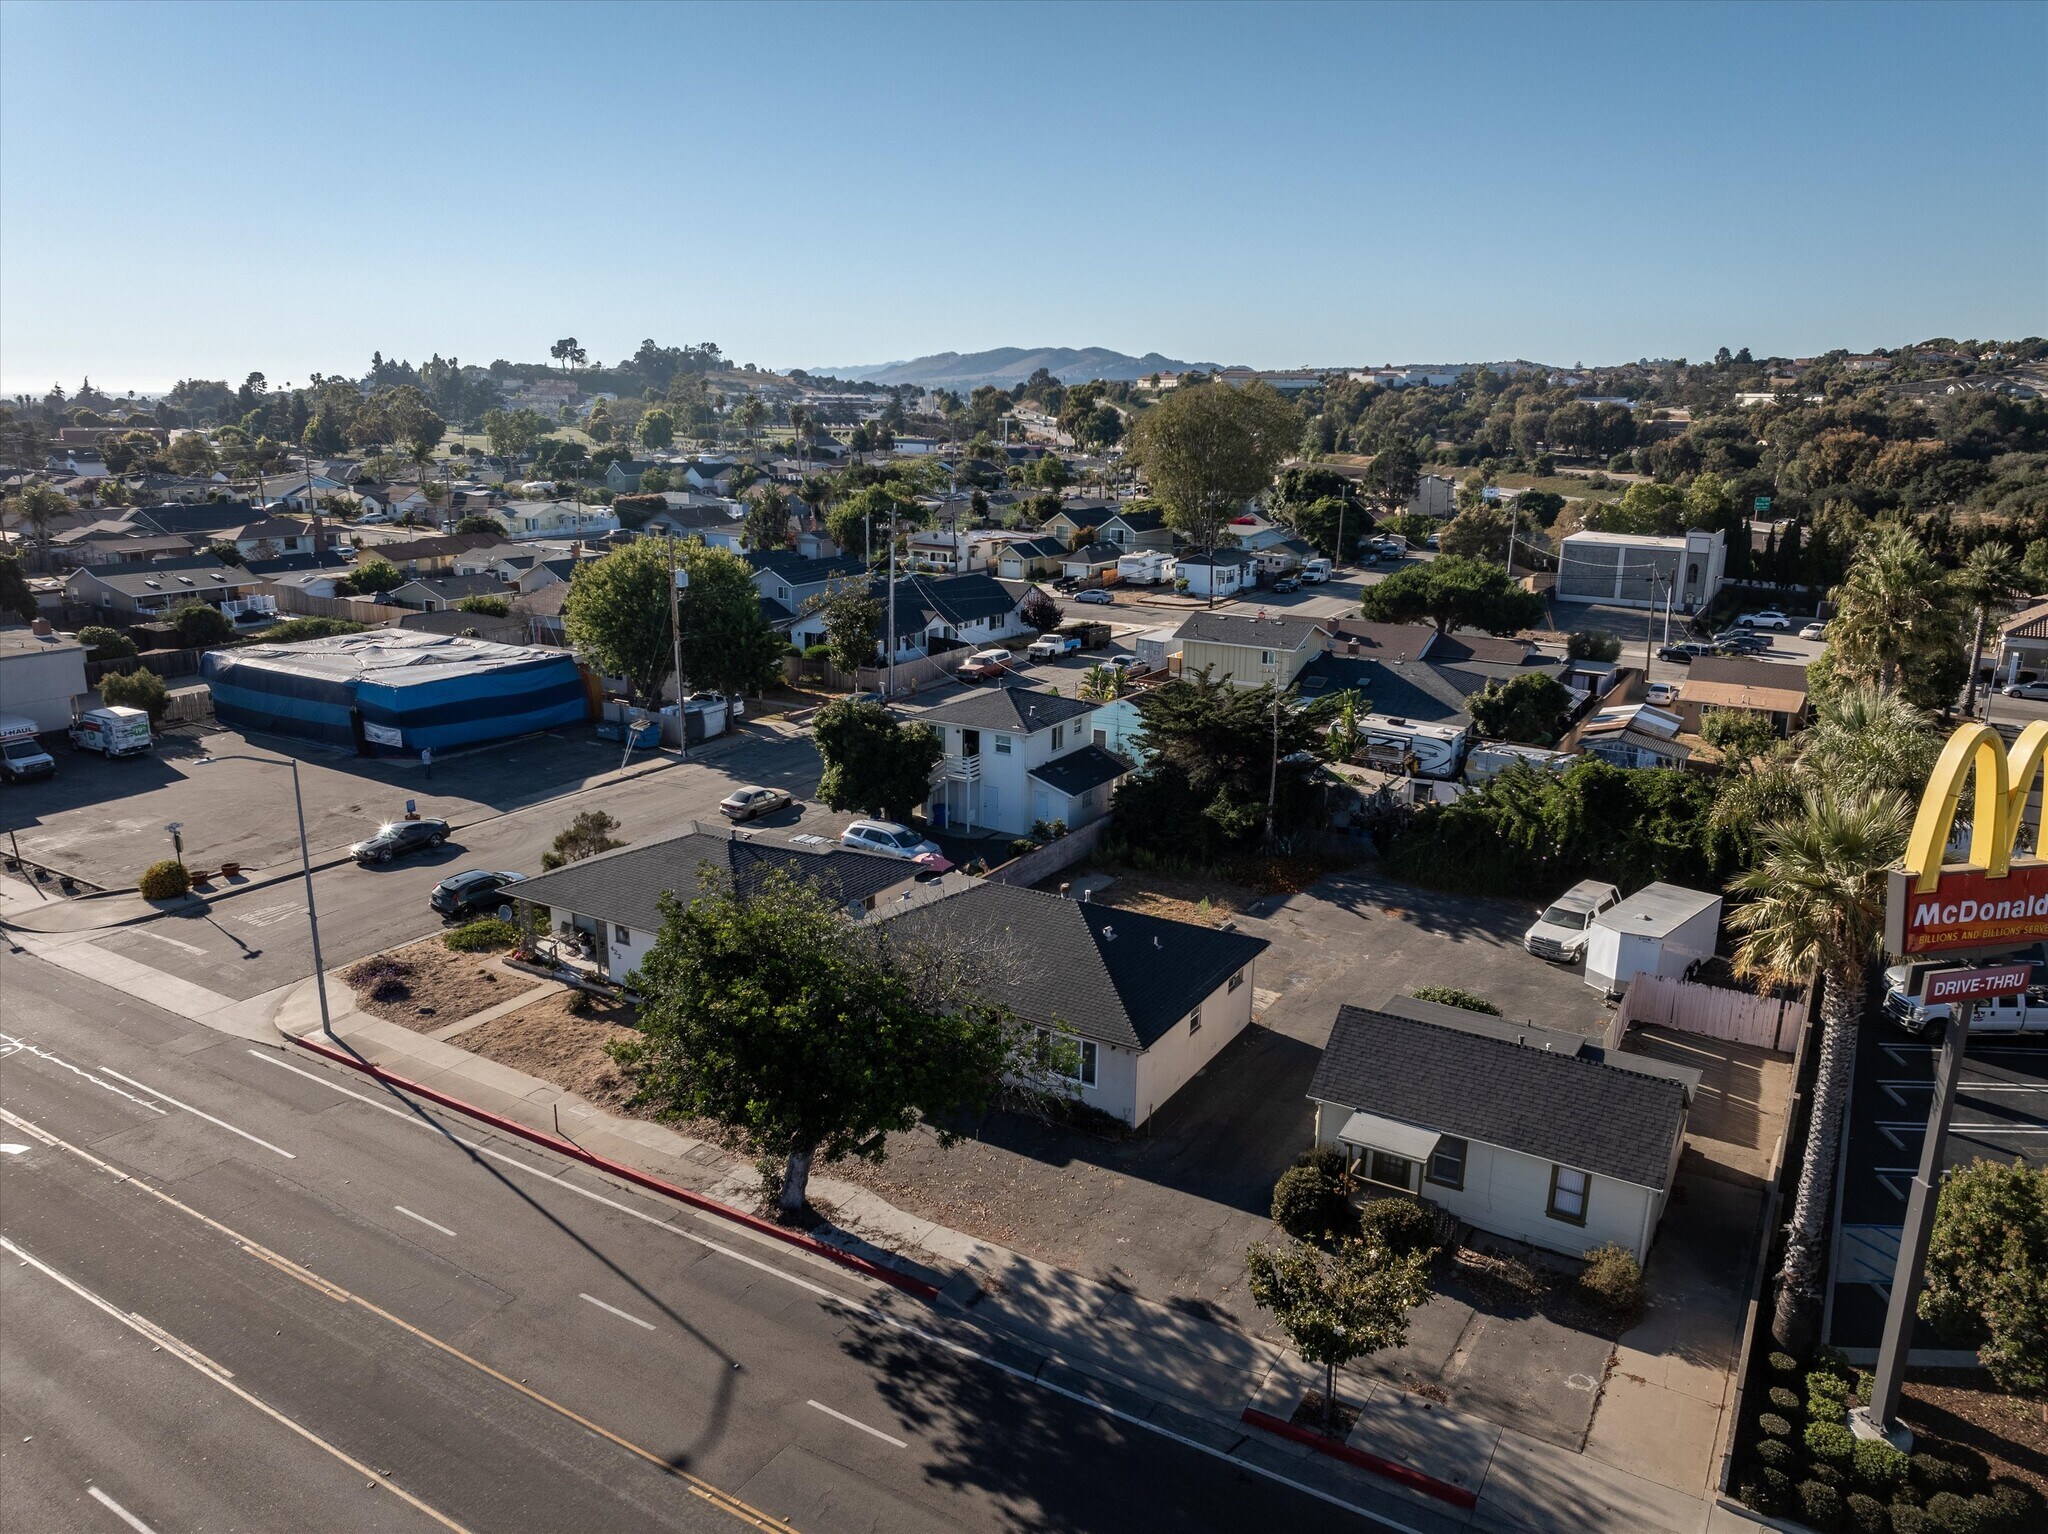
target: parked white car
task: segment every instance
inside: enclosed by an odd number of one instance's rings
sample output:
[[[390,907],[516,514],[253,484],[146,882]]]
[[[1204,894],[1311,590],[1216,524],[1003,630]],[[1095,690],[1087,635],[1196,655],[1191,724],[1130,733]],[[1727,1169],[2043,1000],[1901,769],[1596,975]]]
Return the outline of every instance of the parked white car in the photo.
[[[1799,632],[1799,638],[1806,640],[1821,640],[1825,639],[1827,624],[1817,621],[1806,624]]]
[[[1527,952],[1551,962],[1576,963],[1585,956],[1594,917],[1617,904],[1621,898],[1615,886],[1590,880],[1575,885],[1542,911],[1537,920],[1525,933],[1524,946]]]
[[[1647,684],[1646,691],[1647,701],[1652,704],[1662,706],[1676,701],[1681,690],[1681,684],[1667,681],[1652,681]]]
[[[839,839],[841,845],[851,849],[912,860],[933,872],[944,872],[952,866],[936,844],[924,838],[913,829],[899,823],[875,820],[855,820],[843,831]]]
[[[1779,610],[1764,610],[1759,612],[1743,614],[1737,619],[1737,626],[1741,628],[1763,628],[1779,631],[1788,631],[1792,626],[1792,620],[1790,616]]]

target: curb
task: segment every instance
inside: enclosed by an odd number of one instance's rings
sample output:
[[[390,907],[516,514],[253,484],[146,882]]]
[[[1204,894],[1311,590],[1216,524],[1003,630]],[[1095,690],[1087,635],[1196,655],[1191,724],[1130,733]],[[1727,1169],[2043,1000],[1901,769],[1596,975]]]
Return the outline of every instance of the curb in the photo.
[[[1309,1448],[1314,1451],[1394,1481],[1398,1484],[1464,1510],[1476,1508],[1477,1494],[1407,1466],[1346,1444],[1332,1441],[1323,1434],[1296,1426],[1287,1420],[1248,1406],[1241,1414],[1242,1422]]]
[[[941,1295],[938,1286],[670,1183],[556,1137],[388,1071],[354,1055],[305,1038],[287,1035],[300,1048],[468,1117],[653,1192],[887,1284],[929,1304]]]

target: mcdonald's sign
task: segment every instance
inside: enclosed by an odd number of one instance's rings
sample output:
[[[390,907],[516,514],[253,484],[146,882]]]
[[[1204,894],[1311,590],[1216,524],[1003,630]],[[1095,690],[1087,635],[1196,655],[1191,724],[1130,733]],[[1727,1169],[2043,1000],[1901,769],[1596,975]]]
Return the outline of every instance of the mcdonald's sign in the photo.
[[[1890,872],[1885,945],[1898,954],[1946,954],[2015,948],[2048,937],[2048,860],[2016,850],[2027,805],[2048,756],[2048,720],[2028,724],[2008,751],[1998,732],[1978,722],[1960,726],[1944,747],[1920,803],[1902,865]],[[1967,862],[1951,863],[1945,859],[1966,782],[1973,791]]]

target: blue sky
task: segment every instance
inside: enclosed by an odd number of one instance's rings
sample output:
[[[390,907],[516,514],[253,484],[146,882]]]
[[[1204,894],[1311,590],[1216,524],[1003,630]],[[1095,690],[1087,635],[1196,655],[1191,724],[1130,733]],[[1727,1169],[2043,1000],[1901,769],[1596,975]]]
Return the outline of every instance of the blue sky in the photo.
[[[1089,345],[1261,366],[1527,356],[1561,363],[1709,353],[1720,344],[1789,353],[2048,331],[2048,5],[967,6],[117,5],[8,0],[0,8],[0,388],[160,387],[180,377],[360,372],[371,354],[536,359],[562,334],[613,361],[641,341],[716,341],[739,360],[817,367],[1005,345]]]

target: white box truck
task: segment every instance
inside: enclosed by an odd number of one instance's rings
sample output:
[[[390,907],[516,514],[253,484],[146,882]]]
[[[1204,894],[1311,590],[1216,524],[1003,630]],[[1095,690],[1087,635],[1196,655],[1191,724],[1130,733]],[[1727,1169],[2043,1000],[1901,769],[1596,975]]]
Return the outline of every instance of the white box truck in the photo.
[[[1585,977],[1588,985],[1610,997],[1620,996],[1639,973],[1682,977],[1693,964],[1711,958],[1716,951],[1722,906],[1721,896],[1656,882],[1594,917],[1587,941]]]
[[[69,731],[72,744],[79,749],[98,752],[109,757],[123,757],[147,753],[152,749],[153,741],[149,716],[144,710],[116,705],[84,711],[74,720]]]
[[[56,763],[39,742],[34,721],[23,716],[0,715],[0,777],[8,781],[22,781],[54,774]]]

